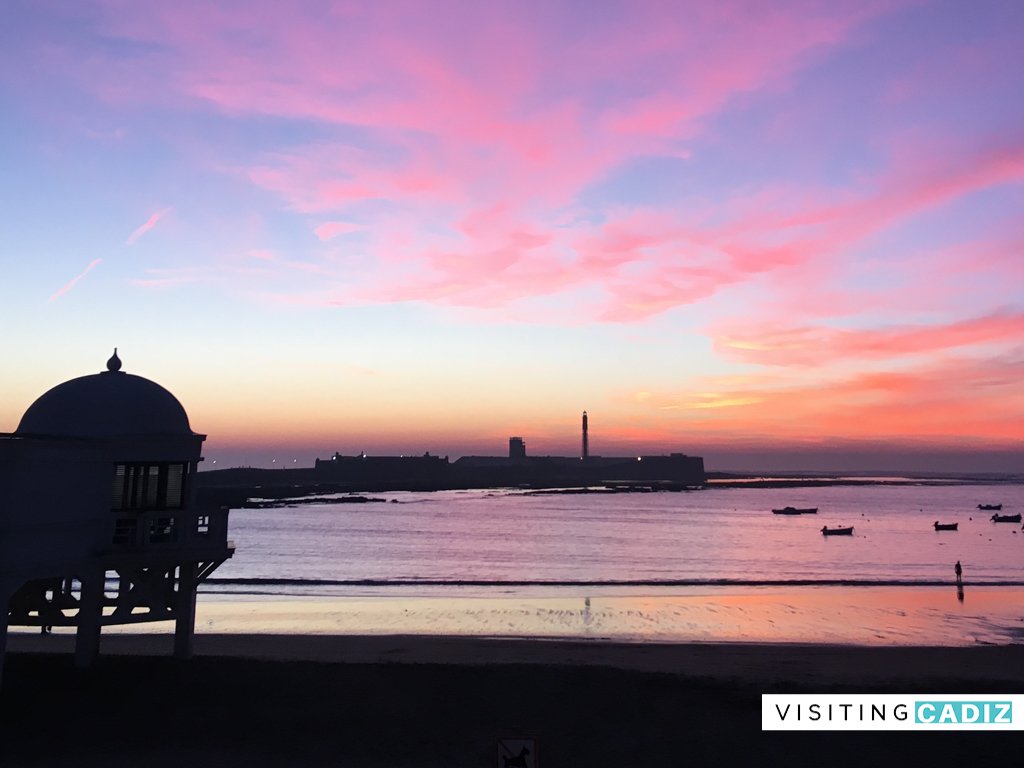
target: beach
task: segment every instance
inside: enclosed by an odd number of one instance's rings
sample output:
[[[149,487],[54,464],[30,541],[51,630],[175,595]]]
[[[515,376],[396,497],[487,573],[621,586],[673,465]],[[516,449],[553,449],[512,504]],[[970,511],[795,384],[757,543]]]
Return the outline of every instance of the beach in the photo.
[[[206,634],[195,637],[197,658],[231,658],[259,662],[298,662],[319,664],[396,665],[435,665],[481,667],[525,665],[540,667],[615,669],[630,673],[657,674],[743,686],[828,688],[865,686],[887,688],[917,685],[933,688],[937,682],[1001,687],[1024,686],[1024,645],[959,647],[937,646],[892,646],[886,647],[798,643],[623,643],[614,641],[412,635],[309,635],[293,634]],[[122,633],[103,637],[103,658],[157,658],[171,655],[171,635]],[[72,655],[74,636],[18,633],[9,638],[9,652],[35,656]]]
[[[72,668],[70,636],[16,634],[11,637],[2,701],[3,729],[19,738],[3,740],[4,766],[488,766],[497,764],[499,739],[526,739],[536,747],[539,766],[812,765],[993,764],[1017,758],[1020,737],[1005,733],[760,733],[761,692],[1019,692],[1024,684],[1024,646],[888,647],[722,643],[663,644],[416,636],[206,635],[196,638],[196,658],[183,662],[169,658],[169,636],[120,634],[104,639],[103,657],[88,671]]]
[[[192,661],[173,660],[171,627],[166,623],[105,629],[99,661],[87,671],[72,667],[73,633],[59,627],[50,635],[18,630],[10,633],[0,721],[19,739],[4,739],[3,766],[498,766],[498,740],[517,739],[536,745],[538,766],[815,765],[976,764],[1016,759],[1018,742],[1006,733],[761,733],[760,694],[794,692],[869,693],[1017,693],[1024,689],[1024,645],[1020,644],[1019,589],[968,587],[962,604],[948,588],[701,590],[701,594],[599,595],[590,600],[572,596],[298,598],[202,596]],[[579,634],[587,620],[604,628],[604,634]],[[784,641],[792,635],[819,640]],[[547,626],[548,635],[528,633]]]

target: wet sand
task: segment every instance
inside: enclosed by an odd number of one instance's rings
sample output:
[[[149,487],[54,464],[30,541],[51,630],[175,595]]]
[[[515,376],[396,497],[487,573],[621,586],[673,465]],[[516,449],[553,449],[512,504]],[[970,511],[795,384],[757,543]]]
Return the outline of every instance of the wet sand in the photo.
[[[684,643],[698,642],[797,643],[861,645],[960,646],[1019,643],[1024,637],[1024,589],[1017,587],[966,587],[964,601],[958,600],[955,586],[941,587],[820,587],[704,588],[697,590],[606,591],[593,595],[532,595],[406,596],[393,588],[389,594],[352,597],[314,597],[201,595],[196,624],[197,634],[423,635],[476,636]],[[168,632],[165,623],[112,628],[104,632]]]

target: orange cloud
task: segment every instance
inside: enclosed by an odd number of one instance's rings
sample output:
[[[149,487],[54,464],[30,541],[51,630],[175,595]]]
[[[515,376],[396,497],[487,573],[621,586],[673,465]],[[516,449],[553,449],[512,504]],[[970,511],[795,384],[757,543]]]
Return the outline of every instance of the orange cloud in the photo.
[[[1005,311],[945,324],[850,330],[811,326],[777,329],[756,329],[738,333],[726,333],[716,336],[715,348],[723,354],[746,362],[769,365],[827,367],[839,361],[855,361],[927,354],[961,347],[992,343],[1012,343],[1024,338],[1024,313]]]
[[[839,378],[834,375],[817,380],[787,381],[774,376],[751,376],[741,380],[709,378],[699,382],[705,389],[697,392],[649,393],[643,398],[627,398],[638,421],[661,425],[664,432],[683,429],[710,439],[716,435],[731,440],[755,439],[767,444],[797,441],[813,437],[817,440],[874,439],[903,443],[916,440],[953,444],[963,441],[987,442],[994,446],[1020,445],[1024,435],[1024,391],[1018,384],[1024,372],[1024,359],[1011,358],[988,361],[960,359],[903,370],[866,372]]]

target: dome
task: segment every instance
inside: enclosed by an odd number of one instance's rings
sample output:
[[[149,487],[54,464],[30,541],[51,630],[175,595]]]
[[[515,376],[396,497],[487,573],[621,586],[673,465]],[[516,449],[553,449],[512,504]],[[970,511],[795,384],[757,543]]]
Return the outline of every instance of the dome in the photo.
[[[70,380],[51,389],[38,398],[23,415],[16,433],[82,437],[108,437],[124,435],[193,435],[184,408],[171,393],[153,381],[120,371],[121,363],[115,352],[107,364],[107,371]]]

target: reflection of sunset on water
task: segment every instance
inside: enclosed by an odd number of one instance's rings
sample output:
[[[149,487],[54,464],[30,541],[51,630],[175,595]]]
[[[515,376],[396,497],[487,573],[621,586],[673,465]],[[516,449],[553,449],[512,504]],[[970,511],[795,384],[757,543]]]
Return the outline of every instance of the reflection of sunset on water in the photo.
[[[197,634],[238,634],[439,635],[600,639],[631,641],[750,642],[962,646],[1019,642],[1024,630],[1021,611],[1010,606],[1024,606],[1024,590],[1017,588],[967,588],[965,603],[958,602],[955,587],[941,588],[719,588],[694,590],[700,594],[591,595],[589,608],[584,597],[376,597],[338,598],[206,596],[199,604],[196,628]],[[141,625],[122,630],[129,633],[159,631],[159,625]]]

